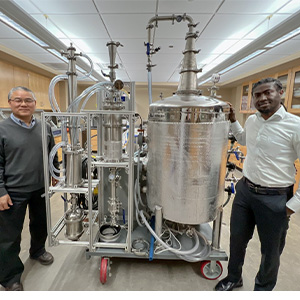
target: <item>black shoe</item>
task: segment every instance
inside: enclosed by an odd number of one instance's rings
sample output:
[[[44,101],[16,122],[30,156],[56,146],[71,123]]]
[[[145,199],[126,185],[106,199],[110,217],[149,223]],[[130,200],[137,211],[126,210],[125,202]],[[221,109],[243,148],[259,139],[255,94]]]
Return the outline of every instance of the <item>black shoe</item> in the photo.
[[[217,285],[215,287],[215,291],[231,291],[236,288],[241,287],[243,286],[243,282],[242,278],[237,282],[233,282],[229,281],[228,277],[225,277],[223,280],[219,281]]]
[[[23,287],[21,283],[20,282],[16,282],[11,285],[6,287],[5,290],[8,291],[23,291]]]
[[[45,253],[36,258],[30,257],[30,258],[38,261],[42,264],[45,265],[49,265],[53,263],[54,259],[54,258],[51,253],[47,252],[43,252]]]

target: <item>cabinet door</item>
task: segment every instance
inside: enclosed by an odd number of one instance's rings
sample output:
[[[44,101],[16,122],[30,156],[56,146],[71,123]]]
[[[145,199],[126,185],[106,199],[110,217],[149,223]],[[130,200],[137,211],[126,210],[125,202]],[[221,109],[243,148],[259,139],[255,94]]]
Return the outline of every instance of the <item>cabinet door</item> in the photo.
[[[252,81],[248,83],[250,84],[244,84],[242,87],[242,96],[240,106],[240,112],[243,113],[254,113],[256,110],[253,103],[252,94],[252,89],[253,83]]]
[[[282,103],[283,104],[286,106],[287,98],[287,89],[290,77],[289,74],[282,74],[284,75],[280,75],[276,78],[282,83],[283,91],[285,92],[281,95]]]
[[[10,108],[10,107],[8,103],[8,94],[10,90],[10,89],[14,87],[13,72],[13,66],[5,62],[0,62],[0,107],[3,108]]]
[[[288,110],[293,113],[300,113],[300,67],[299,67],[292,69],[291,82],[291,87],[289,93]]]
[[[240,107],[240,112],[247,112],[248,108],[249,96],[249,84],[245,85],[243,85],[242,88],[242,95]]]

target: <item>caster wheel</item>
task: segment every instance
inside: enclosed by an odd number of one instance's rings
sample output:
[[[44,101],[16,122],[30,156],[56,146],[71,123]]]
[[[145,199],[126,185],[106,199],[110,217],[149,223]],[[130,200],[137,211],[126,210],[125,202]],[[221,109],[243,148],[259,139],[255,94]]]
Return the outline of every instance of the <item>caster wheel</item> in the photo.
[[[103,284],[105,284],[107,280],[108,268],[108,258],[103,258],[101,259],[100,272],[100,282]]]
[[[203,277],[209,280],[215,280],[221,276],[223,271],[223,269],[222,264],[218,261],[216,261],[216,265],[214,270],[212,272],[211,267],[211,261],[202,261],[200,267],[201,268],[200,270]]]

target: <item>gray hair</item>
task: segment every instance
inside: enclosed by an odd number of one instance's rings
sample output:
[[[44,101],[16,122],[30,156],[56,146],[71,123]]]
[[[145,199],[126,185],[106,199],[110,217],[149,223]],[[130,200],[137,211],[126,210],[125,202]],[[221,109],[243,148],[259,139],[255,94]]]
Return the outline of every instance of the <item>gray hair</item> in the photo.
[[[17,87],[12,88],[8,94],[8,100],[12,99],[11,98],[11,95],[16,91],[21,90],[31,93],[33,99],[36,100],[36,99],[35,95],[33,91],[25,87],[21,86],[17,86]]]

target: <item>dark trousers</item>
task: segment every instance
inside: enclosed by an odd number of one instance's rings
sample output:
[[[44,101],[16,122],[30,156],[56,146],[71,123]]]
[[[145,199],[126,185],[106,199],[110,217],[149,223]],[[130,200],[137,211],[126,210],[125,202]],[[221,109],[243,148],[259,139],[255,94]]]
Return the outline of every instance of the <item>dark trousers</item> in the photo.
[[[286,194],[272,195],[266,195],[258,194],[250,190],[244,181],[240,180],[236,186],[236,195],[233,203],[230,224],[230,257],[228,267],[228,276],[230,281],[236,282],[241,278],[245,255],[248,242],[252,238],[255,226],[256,224],[261,246],[261,262],[259,270],[255,279],[255,283],[254,290],[260,291],[264,290],[271,291],[276,284],[280,261],[280,256],[284,248],[289,219],[286,214],[286,202],[293,196],[293,188],[291,187]]]
[[[19,257],[20,250],[21,236],[27,205],[29,208],[29,226],[31,238],[31,243],[29,252],[31,257],[36,258],[45,252],[45,243],[47,236],[46,213],[45,198],[41,197],[44,192],[44,188],[40,190],[28,193],[19,193],[13,192],[9,193],[13,204],[8,210],[0,211],[0,284],[5,287],[10,285],[15,282],[19,282],[24,268],[23,264]]]

